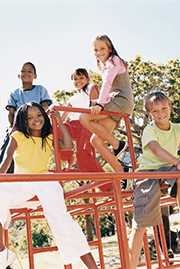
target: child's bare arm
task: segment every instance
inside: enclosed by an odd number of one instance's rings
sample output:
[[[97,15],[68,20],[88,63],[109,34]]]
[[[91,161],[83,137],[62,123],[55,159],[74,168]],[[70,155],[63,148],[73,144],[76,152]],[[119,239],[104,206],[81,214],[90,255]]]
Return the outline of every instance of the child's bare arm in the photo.
[[[41,101],[41,104],[45,111],[47,111],[49,107],[49,103],[47,101],[43,101],[42,103]]]
[[[10,125],[10,127],[12,127],[14,119],[15,112],[15,108],[11,107],[9,107],[8,112],[8,118]]]
[[[66,127],[63,123],[62,118],[59,112],[54,109],[53,105],[52,104],[50,111],[49,109],[49,114],[52,115],[54,115],[56,118],[58,127],[59,127],[62,137],[61,138],[59,141],[60,147],[66,149],[72,149],[72,139]]]
[[[0,173],[6,173],[12,161],[14,152],[17,147],[17,144],[15,139],[13,138],[11,138],[9,145],[5,153],[4,159],[3,160],[0,166]]]
[[[154,153],[154,155],[158,156],[158,158],[169,163],[171,165],[175,165],[178,169],[180,160],[174,156],[166,150],[160,146],[158,142],[156,141],[152,141],[150,142],[149,142],[147,146],[148,146],[150,150]]]
[[[91,91],[90,92],[90,96],[89,96],[91,101],[96,101],[98,99],[99,93],[98,86],[97,85],[93,85]]]
[[[66,121],[68,116],[70,112],[66,111],[64,111],[61,116],[62,121],[65,122]],[[67,104],[68,107],[72,107],[71,104]]]

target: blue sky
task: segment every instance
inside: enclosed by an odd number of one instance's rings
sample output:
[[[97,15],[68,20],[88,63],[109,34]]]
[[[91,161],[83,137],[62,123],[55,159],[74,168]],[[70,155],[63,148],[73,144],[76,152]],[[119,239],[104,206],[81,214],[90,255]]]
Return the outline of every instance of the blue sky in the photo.
[[[73,88],[70,79],[70,75],[74,68],[83,67],[95,70],[96,66],[95,59],[92,52],[91,47],[92,40],[97,34],[102,33],[108,34],[112,40],[117,50],[122,57],[128,60],[135,58],[136,55],[141,55],[143,59],[153,61],[156,63],[164,63],[171,59],[180,58],[180,38],[179,29],[180,21],[179,17],[180,5],[180,0],[80,0],[0,0],[0,12],[1,46],[0,69],[1,71],[0,82],[1,91],[0,104],[1,141],[5,127],[7,126],[7,115],[4,110],[5,105],[10,91],[20,86],[20,82],[17,77],[23,63],[27,61],[33,62],[36,66],[38,74],[38,78],[35,83],[42,84],[48,89],[51,94],[57,89],[68,89]]]

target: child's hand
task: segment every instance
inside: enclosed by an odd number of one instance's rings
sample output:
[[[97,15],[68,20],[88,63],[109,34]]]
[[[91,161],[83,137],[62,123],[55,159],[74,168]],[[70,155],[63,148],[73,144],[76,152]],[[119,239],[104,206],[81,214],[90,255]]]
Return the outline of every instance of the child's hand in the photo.
[[[47,112],[49,116],[55,116],[57,121],[58,126],[59,125],[62,124],[62,119],[60,113],[60,112],[55,109],[55,105],[51,105],[48,110]]]
[[[98,114],[102,111],[102,107],[98,105],[97,105],[90,107],[92,115],[93,114]]]

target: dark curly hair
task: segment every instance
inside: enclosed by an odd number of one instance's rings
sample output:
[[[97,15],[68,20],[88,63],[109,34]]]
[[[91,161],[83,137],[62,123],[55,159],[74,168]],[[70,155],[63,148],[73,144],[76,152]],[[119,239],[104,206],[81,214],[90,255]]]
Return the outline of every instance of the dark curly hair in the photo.
[[[48,135],[52,133],[52,126],[49,118],[47,114],[41,105],[37,103],[33,102],[29,102],[21,106],[17,111],[14,122],[12,130],[12,132],[15,131],[19,131],[21,132],[28,138],[32,137],[29,129],[28,122],[28,110],[30,107],[34,107],[38,108],[40,112],[41,112],[44,119],[44,124],[41,131],[42,145],[43,146],[46,139]]]

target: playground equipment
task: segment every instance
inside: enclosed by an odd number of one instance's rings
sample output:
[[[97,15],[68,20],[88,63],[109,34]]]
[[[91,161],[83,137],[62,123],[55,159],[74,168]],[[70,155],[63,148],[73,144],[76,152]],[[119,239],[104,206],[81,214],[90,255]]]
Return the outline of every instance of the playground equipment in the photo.
[[[96,240],[89,242],[90,245],[97,246],[99,254],[100,268],[105,269],[105,266],[103,254],[103,247],[101,237],[99,221],[100,215],[110,211],[115,216],[117,231],[117,241],[119,249],[120,263],[117,269],[129,269],[129,255],[127,234],[124,215],[125,213],[133,210],[132,201],[126,198],[131,196],[133,192],[129,191],[121,190],[120,185],[120,181],[126,178],[127,180],[137,178],[141,178],[152,177],[157,179],[162,178],[175,178],[179,176],[178,172],[167,172],[166,174],[162,172],[154,173],[150,172],[142,173],[135,173],[136,162],[133,147],[130,124],[128,115],[122,115],[125,123],[132,165],[132,172],[126,173],[116,173],[90,172],[92,173],[84,172],[82,173],[78,171],[72,172],[63,171],[61,165],[61,161],[64,157],[68,161],[70,160],[71,152],[67,153],[67,154],[60,150],[57,142],[58,138],[57,124],[55,118],[52,118],[53,126],[56,170],[52,174],[14,175],[0,175],[0,182],[7,182],[32,181],[48,181],[52,180],[57,181],[64,181],[83,180],[88,181],[88,183],[74,190],[68,192],[64,195],[66,200],[84,198],[89,198],[90,200],[89,204],[82,203],[77,205],[72,205],[68,206],[68,210],[73,216],[78,215],[92,215],[94,219],[96,231]],[[150,256],[147,235],[145,234],[144,238],[145,268],[149,269],[156,268],[164,269],[167,268],[180,268],[180,260],[169,260],[167,252],[166,243],[162,224],[157,226],[153,227],[157,257],[157,262],[154,268]],[[23,208],[19,209],[11,209],[13,220],[24,219],[26,224],[28,244],[29,266],[30,269],[35,269],[34,258],[34,254],[45,251],[51,251],[56,249],[56,247],[40,248],[33,248],[32,243],[31,224],[31,220],[36,219],[44,218],[42,208],[38,208],[34,210],[29,208]],[[54,109],[59,110],[86,113],[90,111],[86,109],[60,107],[58,106]],[[161,206],[165,206],[175,204],[175,200],[167,195],[161,198]],[[112,188],[107,191],[100,187],[104,187],[107,183],[111,183]],[[71,269],[73,265],[65,265],[64,269]],[[36,216],[32,215],[33,211],[37,213]],[[104,198],[100,203],[99,198]],[[159,240],[158,229],[160,233],[160,238]],[[7,232],[6,233],[6,239],[8,239]],[[160,248],[160,239],[161,243],[162,249]],[[173,265],[169,264],[173,261]]]

